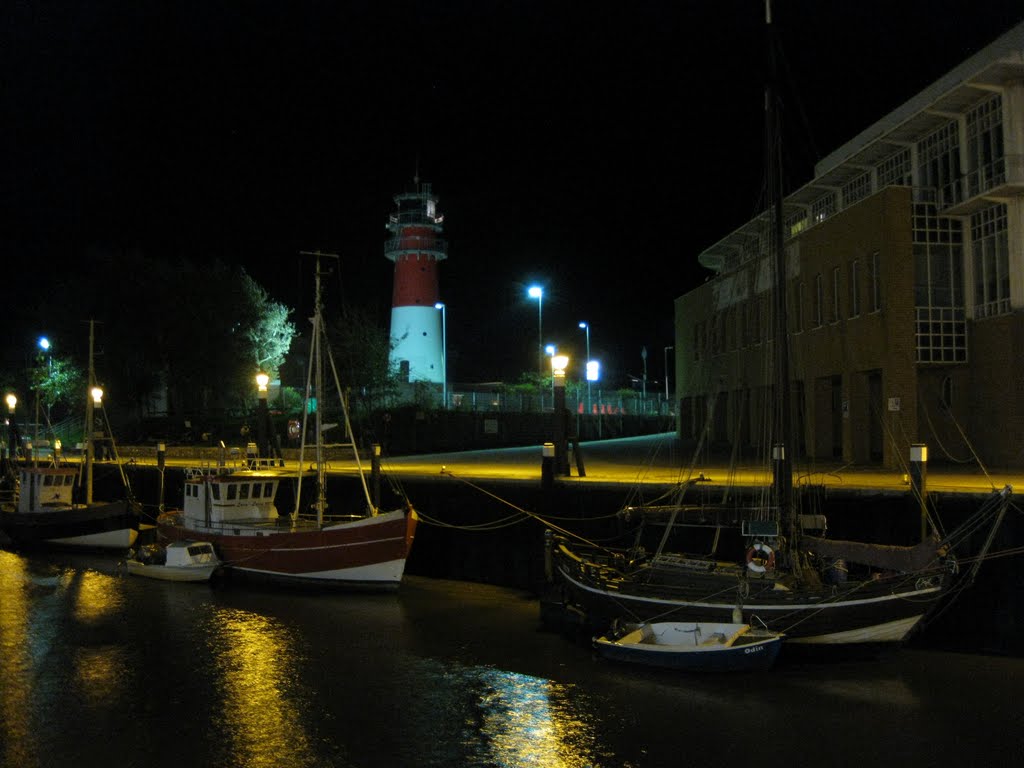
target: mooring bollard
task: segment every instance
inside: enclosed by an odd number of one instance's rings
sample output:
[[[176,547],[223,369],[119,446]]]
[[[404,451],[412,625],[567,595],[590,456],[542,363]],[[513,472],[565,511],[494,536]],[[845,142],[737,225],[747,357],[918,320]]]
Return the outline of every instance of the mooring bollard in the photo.
[[[923,444],[911,444],[910,449],[910,462],[909,473],[912,492],[919,502],[921,514],[921,540],[924,541],[927,537],[927,489],[926,485],[927,471],[927,446]]]
[[[541,477],[543,490],[550,489],[553,485],[555,470],[555,445],[551,442],[543,443],[542,450],[542,473]]]

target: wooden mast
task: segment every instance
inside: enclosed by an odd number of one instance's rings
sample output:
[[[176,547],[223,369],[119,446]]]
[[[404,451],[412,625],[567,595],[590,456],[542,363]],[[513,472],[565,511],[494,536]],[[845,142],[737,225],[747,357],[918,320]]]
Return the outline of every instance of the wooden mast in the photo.
[[[775,401],[773,439],[775,443],[772,449],[775,494],[785,537],[794,569],[799,568],[795,551],[797,528],[792,489],[792,454],[795,447],[791,412],[790,359],[787,313],[787,278],[783,207],[782,151],[781,121],[778,108],[778,42],[772,17],[771,0],[765,0],[769,61],[769,80],[765,90],[766,130],[766,158],[770,213],[770,250],[774,259],[775,280],[774,291],[774,328],[775,346],[774,379]]]

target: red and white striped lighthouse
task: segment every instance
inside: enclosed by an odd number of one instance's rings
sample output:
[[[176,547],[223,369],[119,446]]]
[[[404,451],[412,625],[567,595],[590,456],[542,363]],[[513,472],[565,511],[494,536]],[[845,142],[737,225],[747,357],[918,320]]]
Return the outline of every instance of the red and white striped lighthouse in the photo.
[[[414,181],[415,191],[394,195],[396,211],[390,214],[386,227],[394,236],[385,243],[385,256],[394,263],[394,275],[391,326],[392,349],[390,357],[392,364],[398,368],[400,381],[444,383],[442,314],[435,306],[439,301],[437,263],[447,258],[447,244],[441,237],[443,218],[437,210],[437,198],[431,193],[431,184]]]

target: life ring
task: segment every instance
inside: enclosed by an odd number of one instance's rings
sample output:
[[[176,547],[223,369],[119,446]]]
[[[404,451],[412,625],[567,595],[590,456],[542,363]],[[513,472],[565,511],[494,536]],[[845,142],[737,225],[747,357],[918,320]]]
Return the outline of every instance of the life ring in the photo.
[[[774,570],[775,566],[775,554],[771,547],[761,542],[757,542],[747,550],[746,557],[746,562],[748,570],[757,573]]]

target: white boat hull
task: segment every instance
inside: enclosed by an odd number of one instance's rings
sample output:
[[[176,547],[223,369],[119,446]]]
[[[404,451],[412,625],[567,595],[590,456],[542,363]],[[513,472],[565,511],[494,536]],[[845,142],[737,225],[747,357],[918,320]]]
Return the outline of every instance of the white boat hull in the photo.
[[[209,581],[219,564],[209,564],[189,566],[175,566],[143,564],[132,560],[126,561],[127,569],[130,574],[166,581],[183,582],[200,582]]]

